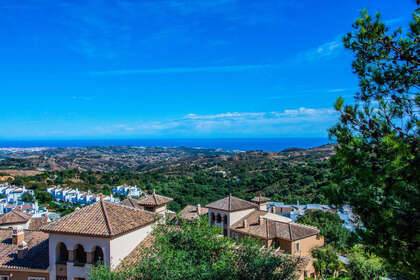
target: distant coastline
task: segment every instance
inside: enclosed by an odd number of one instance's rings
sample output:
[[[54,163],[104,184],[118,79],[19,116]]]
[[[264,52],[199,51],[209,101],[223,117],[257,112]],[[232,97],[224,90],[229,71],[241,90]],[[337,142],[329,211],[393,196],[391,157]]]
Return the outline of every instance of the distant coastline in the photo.
[[[99,146],[134,146],[157,147],[187,147],[211,149],[219,149],[233,151],[247,151],[260,150],[270,152],[277,152],[289,148],[309,148],[316,147],[327,144],[332,142],[327,138],[315,137],[311,138],[227,138],[205,139],[100,139],[66,140],[0,140],[0,148],[49,148]]]

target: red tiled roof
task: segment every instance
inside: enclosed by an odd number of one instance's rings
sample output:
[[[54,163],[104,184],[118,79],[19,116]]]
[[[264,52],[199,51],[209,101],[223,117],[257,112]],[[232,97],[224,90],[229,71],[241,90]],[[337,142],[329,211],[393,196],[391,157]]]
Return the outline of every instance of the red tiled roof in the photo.
[[[37,218],[32,217],[30,221],[29,228],[27,229],[32,230],[39,230],[43,225],[48,224],[48,217],[46,216],[42,216],[44,217],[35,217]]]
[[[82,235],[104,237],[112,237],[123,234],[142,227],[152,223],[156,220],[156,214],[142,210],[133,208],[110,202],[106,202],[101,200],[90,205],[75,211],[53,222],[41,227],[42,231],[50,233],[60,233]]]
[[[251,202],[234,197],[230,195],[227,197],[219,200],[206,205],[207,209],[208,208],[232,212],[230,211],[236,211],[255,208],[259,207],[255,204]]]
[[[170,202],[174,200],[171,198],[159,195],[156,194],[154,190],[153,193],[150,195],[146,195],[137,200],[137,203],[142,206],[159,206],[170,203]]]
[[[4,225],[21,224],[28,222],[31,217],[31,215],[29,215],[23,212],[16,210],[11,210],[11,211],[5,214],[0,217],[0,225]]]
[[[251,200],[252,202],[259,203],[267,202],[271,200],[272,199],[270,199],[266,197],[261,196],[261,193],[260,195],[255,197],[252,199]]]
[[[200,207],[200,215],[198,215],[197,208],[199,206],[193,205],[187,205],[184,209],[180,211],[180,217],[181,219],[192,220],[197,218],[201,215],[207,215],[208,211],[208,208],[204,207]]]
[[[8,229],[0,229],[0,268],[36,269],[47,270],[49,265],[48,236],[48,234],[38,231],[24,231],[24,241],[27,243],[28,251],[25,257],[21,259],[17,259],[18,246],[11,243],[12,230]]]
[[[272,239],[277,238],[290,241],[294,241],[318,234],[319,234],[319,230],[315,227],[294,223],[290,223],[281,221],[264,218],[264,215],[268,213],[266,211],[256,210],[246,216],[235,223],[231,226],[231,230],[255,236],[266,239]],[[248,225],[247,228],[243,228],[243,221],[246,220]],[[263,218],[263,222],[261,225],[259,222],[259,218],[261,215]]]
[[[139,200],[128,197],[128,198],[120,202],[123,205],[135,208],[143,209],[143,205],[142,207],[139,203]]]

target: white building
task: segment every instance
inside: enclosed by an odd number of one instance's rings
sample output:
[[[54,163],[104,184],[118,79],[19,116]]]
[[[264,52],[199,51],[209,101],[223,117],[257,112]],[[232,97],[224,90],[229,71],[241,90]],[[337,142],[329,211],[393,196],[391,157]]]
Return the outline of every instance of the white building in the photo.
[[[76,204],[87,205],[94,203],[100,200],[100,195],[89,192],[91,191],[86,192],[82,192],[77,189],[64,188],[59,185],[58,186],[47,188],[46,192],[50,193],[57,202],[64,202]],[[116,202],[115,198],[111,195],[109,196],[104,196],[104,201]]]
[[[87,279],[88,273],[92,267],[100,262],[114,269],[120,264],[122,260],[132,252],[151,232],[156,221],[156,214],[146,211],[101,200],[75,211],[43,227],[42,231],[49,234],[49,263],[50,279]]]
[[[123,184],[125,185],[117,186],[116,188],[112,189],[112,193],[115,194],[127,196],[136,196],[138,197],[142,195],[142,193],[141,189],[136,186],[131,186],[127,185]]]

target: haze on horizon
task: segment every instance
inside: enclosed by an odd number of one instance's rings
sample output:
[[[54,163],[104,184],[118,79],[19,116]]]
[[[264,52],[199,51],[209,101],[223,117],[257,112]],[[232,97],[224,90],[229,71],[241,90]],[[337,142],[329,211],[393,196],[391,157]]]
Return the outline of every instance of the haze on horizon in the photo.
[[[0,69],[0,93],[2,108],[0,112],[0,139],[144,138],[289,137],[325,137],[328,129],[338,120],[332,106],[337,96],[343,96],[349,101],[357,90],[357,81],[351,71],[351,53],[342,47],[341,37],[351,30],[351,25],[358,16],[361,8],[367,8],[371,13],[380,12],[384,20],[392,26],[406,26],[416,5],[414,0],[393,1],[366,0],[344,1],[276,0],[262,1],[221,0],[203,1],[179,0],[112,1],[100,0],[90,1],[4,0],[0,2],[0,18],[2,62]]]

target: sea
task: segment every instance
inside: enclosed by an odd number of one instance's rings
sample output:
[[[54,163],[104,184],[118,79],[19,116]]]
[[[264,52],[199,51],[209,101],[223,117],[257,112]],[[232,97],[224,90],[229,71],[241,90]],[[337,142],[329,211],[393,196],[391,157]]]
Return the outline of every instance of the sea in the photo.
[[[221,138],[219,139],[109,139],[67,140],[0,140],[0,148],[21,148],[44,147],[76,147],[99,146],[133,146],[156,147],[191,147],[196,148],[219,149],[233,151],[250,151],[259,150],[271,152],[281,151],[288,148],[309,148],[316,147],[327,144],[332,142],[327,138]]]

